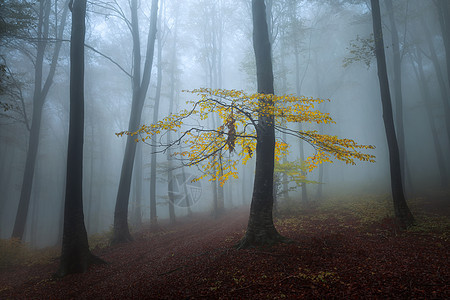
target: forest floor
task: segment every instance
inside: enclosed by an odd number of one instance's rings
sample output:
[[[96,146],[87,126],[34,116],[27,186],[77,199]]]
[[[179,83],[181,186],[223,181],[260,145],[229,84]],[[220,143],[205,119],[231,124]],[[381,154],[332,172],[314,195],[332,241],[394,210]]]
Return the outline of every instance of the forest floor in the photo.
[[[278,245],[271,248],[236,250],[234,246],[244,234],[248,218],[248,208],[230,210],[217,220],[205,215],[195,215],[190,218],[180,218],[175,225],[161,224],[157,231],[151,231],[146,227],[134,233],[135,241],[127,244],[94,248],[93,252],[109,263],[91,267],[87,273],[71,275],[53,281],[52,276],[58,266],[58,258],[38,264],[11,266],[0,271],[0,299],[69,299],[73,298],[98,299],[263,299],[295,298],[382,299],[388,298],[415,299],[450,299],[450,207],[447,195],[433,203],[427,198],[415,199],[411,206],[419,224],[406,232],[399,230],[388,213],[390,205],[388,196],[364,196],[360,202],[356,196],[345,201],[334,199],[309,206],[287,203],[280,211],[280,216],[276,220],[276,227],[283,235],[292,239],[295,243]]]

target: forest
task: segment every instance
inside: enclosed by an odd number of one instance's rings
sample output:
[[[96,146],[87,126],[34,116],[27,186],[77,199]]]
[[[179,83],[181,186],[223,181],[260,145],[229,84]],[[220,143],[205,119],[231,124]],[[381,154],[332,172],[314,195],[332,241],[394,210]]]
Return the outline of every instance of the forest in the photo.
[[[4,0],[0,1],[0,245],[0,299],[70,298],[143,299],[387,299],[450,299],[450,167],[450,139],[450,0],[185,0]]]

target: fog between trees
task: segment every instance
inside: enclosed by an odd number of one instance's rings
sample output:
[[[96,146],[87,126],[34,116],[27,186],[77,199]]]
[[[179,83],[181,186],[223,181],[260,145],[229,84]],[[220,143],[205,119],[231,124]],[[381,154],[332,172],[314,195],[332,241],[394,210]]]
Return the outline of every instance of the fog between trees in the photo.
[[[319,107],[320,111],[329,112],[337,124],[321,127],[305,123],[302,129],[316,129],[327,134],[351,138],[362,144],[375,145],[376,163],[358,163],[355,167],[341,163],[325,164],[307,175],[307,179],[322,184],[308,184],[294,191],[289,192],[289,197],[299,202],[307,196],[309,201],[320,201],[324,198],[344,194],[390,194],[389,156],[383,122],[376,62],[370,47],[373,42],[370,3],[365,1],[266,1],[276,94],[294,94],[330,99]],[[21,195],[27,155],[32,144],[30,135],[38,139],[33,177],[28,185],[30,194],[23,239],[39,248],[61,242],[69,116],[69,68],[70,12],[63,28],[66,0],[31,2],[27,9],[15,8],[11,3],[29,3],[18,1],[6,1],[2,6],[3,22],[14,23],[13,9],[22,9],[25,24],[2,31],[1,52],[3,71],[1,84],[0,147],[0,238],[9,238],[12,234]],[[133,97],[132,77],[137,75],[137,52],[141,55],[139,76],[144,76],[148,33],[150,29],[151,1],[136,1],[137,9],[133,17],[127,1],[118,0],[109,2],[92,2],[87,5],[85,61],[85,127],[83,196],[86,228],[89,234],[111,230],[125,150],[126,137],[118,138],[115,133],[128,129]],[[410,1],[393,1],[393,7],[388,7],[388,1],[381,1],[381,13],[388,73],[394,110],[394,119],[398,120],[397,96],[394,90],[394,22],[398,37],[400,61],[405,162],[403,166],[406,197],[413,197],[448,187],[449,151],[448,81],[445,32],[448,21],[440,2],[414,0]],[[197,100],[193,94],[181,92],[201,87],[243,90],[256,93],[256,71],[252,40],[251,1],[218,1],[159,1],[158,29],[149,84],[139,124],[154,122],[154,109],[160,83],[158,119],[187,107],[185,100]],[[132,229],[150,220],[150,180],[156,176],[155,189],[157,222],[169,218],[168,178],[179,176],[199,175],[196,167],[174,169],[169,177],[167,171],[169,163],[174,166],[178,163],[163,153],[156,154],[156,163],[151,163],[151,146],[138,142],[130,187],[128,220]],[[173,209],[175,216],[214,211],[214,194],[223,199],[224,209],[250,204],[251,199],[255,158],[239,168],[239,179],[230,179],[222,188],[206,180],[201,180],[201,195],[197,203],[187,208],[176,204]],[[39,86],[43,90],[54,65],[54,75],[42,105],[41,128],[33,132],[33,112],[40,103],[36,95],[37,71],[42,59],[42,80]],[[299,159],[303,150],[305,158],[313,154],[313,148],[286,137],[291,147],[287,160]],[[140,44],[133,43],[132,18],[138,19]],[[369,50],[362,49],[362,39],[368,42]]]

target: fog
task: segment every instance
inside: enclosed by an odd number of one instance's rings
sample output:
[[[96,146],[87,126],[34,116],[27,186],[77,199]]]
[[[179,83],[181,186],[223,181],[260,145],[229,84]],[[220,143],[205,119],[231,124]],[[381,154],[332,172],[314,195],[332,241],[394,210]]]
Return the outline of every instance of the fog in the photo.
[[[360,46],[360,39],[373,39],[370,6],[369,1],[314,1],[267,0],[276,94],[296,94],[331,100],[320,105],[319,110],[330,113],[336,124],[319,126],[305,123],[303,129],[320,130],[324,133],[354,139],[357,143],[375,145],[376,163],[360,162],[353,166],[340,162],[323,164],[323,177],[319,168],[307,174],[307,179],[321,183],[306,185],[309,202],[339,195],[390,194],[389,156],[383,119],[375,57],[371,51],[364,59],[356,59],[344,66],[356,53],[364,57],[363,51],[356,51],[352,44]],[[252,40],[252,21],[250,1],[211,0],[159,1],[158,30],[151,77],[140,124],[152,124],[159,65],[162,77],[158,120],[170,114],[170,100],[173,99],[173,111],[191,107],[185,101],[198,100],[194,94],[183,92],[201,87],[242,90],[251,93],[256,92],[256,71]],[[133,94],[131,75],[134,70],[130,1],[89,1],[86,24],[84,179],[83,186],[85,222],[88,234],[110,231],[112,227],[126,139],[115,134],[128,129]],[[405,153],[405,191],[408,199],[448,188],[439,166],[447,176],[450,168],[448,129],[445,122],[448,117],[448,78],[444,43],[436,7],[431,0],[394,1],[394,14],[400,45]],[[31,185],[31,194],[23,240],[38,248],[60,244],[62,232],[69,116],[69,62],[70,16],[69,11],[63,37],[54,35],[60,28],[65,2],[60,0],[51,3],[47,43],[43,59],[43,86],[51,68],[53,53],[58,42],[62,41],[54,76],[43,106],[34,174]],[[3,68],[0,101],[0,239],[10,238],[14,227],[23,182],[34,105],[33,101],[37,55],[37,20],[32,20],[30,27],[17,30],[12,35],[2,32],[0,55]],[[139,214],[144,223],[150,219],[151,146],[139,141],[134,165],[129,204],[129,222],[133,228],[139,226]],[[196,166],[173,169],[172,180],[182,174],[187,186],[192,187],[189,209],[180,202],[175,204],[176,217],[200,212],[213,213],[214,184],[204,178],[195,187],[185,177],[200,175]],[[238,167],[239,179],[230,178],[223,187],[225,210],[250,205],[255,164],[255,156],[246,165]],[[169,219],[167,163],[167,154],[158,153],[156,164],[157,221],[162,223]],[[394,102],[392,27],[386,5],[381,6],[386,56],[392,96]],[[143,68],[146,53],[151,1],[138,1],[139,34]],[[300,140],[287,137],[290,148],[287,160],[300,160]],[[291,199],[302,202],[301,187],[288,193]],[[39,13],[39,2],[31,1],[30,14],[36,18]],[[314,154],[315,149],[304,143],[305,158]],[[438,164],[437,151],[444,153],[444,160]],[[7,1],[1,6],[7,17],[7,7],[11,1]],[[393,102],[394,118],[398,114]],[[434,52],[438,62],[433,63]]]

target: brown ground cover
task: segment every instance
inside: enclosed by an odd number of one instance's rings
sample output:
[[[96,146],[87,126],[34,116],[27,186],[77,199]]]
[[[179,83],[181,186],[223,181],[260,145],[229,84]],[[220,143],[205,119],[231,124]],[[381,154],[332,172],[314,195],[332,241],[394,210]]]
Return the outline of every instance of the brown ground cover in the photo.
[[[52,273],[57,269],[58,261],[30,266],[17,266],[0,271],[0,299],[70,299],[74,298],[97,299],[260,299],[298,298],[383,299],[389,298],[416,299],[450,299],[450,265],[449,261],[450,237],[448,222],[448,208],[426,214],[421,214],[421,219],[433,225],[419,227],[405,232],[398,229],[389,217],[372,219],[370,209],[375,206],[366,204],[365,206],[351,205],[346,206],[304,207],[295,212],[285,212],[276,222],[278,231],[296,242],[262,249],[238,250],[232,248],[243,235],[248,217],[248,208],[231,210],[217,220],[205,215],[181,219],[174,225],[162,224],[159,230],[153,232],[145,228],[136,233],[134,242],[113,247],[97,248],[93,252],[109,263],[91,267],[87,273],[72,275],[56,280],[52,280]],[[415,207],[423,211],[427,206],[426,202]]]

